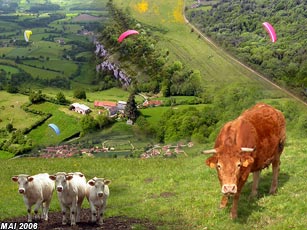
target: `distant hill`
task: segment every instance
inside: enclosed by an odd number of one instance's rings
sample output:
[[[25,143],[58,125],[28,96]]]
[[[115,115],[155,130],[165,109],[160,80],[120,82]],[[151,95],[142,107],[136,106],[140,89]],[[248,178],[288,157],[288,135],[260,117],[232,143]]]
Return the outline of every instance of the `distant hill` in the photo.
[[[262,1],[252,0],[244,1],[236,0],[226,1],[201,1],[197,8],[187,5],[186,10],[189,20],[224,48],[249,65],[264,74],[273,81],[285,86],[289,89],[301,96],[305,97],[303,93],[307,87],[307,52],[305,35],[307,31],[306,24],[307,23],[306,12],[307,5],[306,1],[286,0],[266,0]],[[277,42],[272,43],[262,25],[265,21],[270,22],[275,29],[277,36]]]

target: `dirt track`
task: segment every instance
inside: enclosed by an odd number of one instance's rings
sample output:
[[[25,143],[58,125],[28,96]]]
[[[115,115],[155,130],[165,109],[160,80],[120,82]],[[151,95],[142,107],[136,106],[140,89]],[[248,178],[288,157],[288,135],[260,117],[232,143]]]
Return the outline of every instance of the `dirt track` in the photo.
[[[138,228],[150,230],[155,230],[156,228],[154,224],[146,220],[142,220],[134,218],[131,218],[123,216],[110,217],[104,219],[104,224],[101,226],[89,222],[90,218],[90,209],[83,209],[81,213],[81,222],[76,225],[78,226],[72,227],[69,225],[62,225],[62,214],[59,212],[53,212],[49,213],[49,222],[43,221],[38,221],[38,230],[69,230],[73,229],[80,230],[126,230],[135,229],[135,226],[138,226]],[[2,220],[1,222],[12,222],[23,223],[27,221],[27,216],[22,217],[14,218],[6,220]]]

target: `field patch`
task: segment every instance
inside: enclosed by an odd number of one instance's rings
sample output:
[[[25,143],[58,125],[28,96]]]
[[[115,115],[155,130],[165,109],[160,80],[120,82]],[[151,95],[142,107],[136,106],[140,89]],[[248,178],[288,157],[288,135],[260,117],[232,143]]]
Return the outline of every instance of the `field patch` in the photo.
[[[99,17],[94,16],[87,14],[81,14],[77,16],[72,19],[72,22],[79,22],[94,21],[98,21],[102,19]]]
[[[0,99],[1,97],[0,104],[0,117],[1,121],[0,124],[0,128],[5,128],[7,124],[11,123],[15,129],[23,129],[28,127],[32,124],[34,123],[41,118],[41,116],[32,114],[24,111],[21,106],[25,103],[29,101],[28,96],[23,95],[19,94],[10,94],[4,91],[0,91]]]

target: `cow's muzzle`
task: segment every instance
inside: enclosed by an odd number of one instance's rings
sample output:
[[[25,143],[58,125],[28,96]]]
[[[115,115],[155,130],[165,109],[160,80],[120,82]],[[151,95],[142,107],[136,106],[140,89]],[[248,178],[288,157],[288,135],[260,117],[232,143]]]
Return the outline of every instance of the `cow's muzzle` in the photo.
[[[63,187],[62,186],[58,186],[57,189],[58,192],[62,192],[63,191]]]
[[[25,189],[20,189],[18,190],[20,194],[24,194],[25,193]]]
[[[103,193],[102,192],[98,192],[100,193],[97,193],[98,197],[103,197]]]
[[[237,193],[237,186],[234,184],[225,184],[222,186],[222,190],[221,190],[224,195],[232,195],[236,193]]]

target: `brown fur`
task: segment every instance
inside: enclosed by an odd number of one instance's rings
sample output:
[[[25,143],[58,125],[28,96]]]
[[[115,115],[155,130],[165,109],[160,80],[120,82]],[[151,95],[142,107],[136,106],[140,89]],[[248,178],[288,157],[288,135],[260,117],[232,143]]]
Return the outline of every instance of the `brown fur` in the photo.
[[[237,207],[240,193],[247,179],[250,172],[254,172],[254,178],[252,192],[254,197],[257,193],[260,171],[272,164],[273,172],[273,178],[270,193],[275,193],[277,188],[280,158],[286,138],[285,119],[282,113],[270,106],[263,103],[259,103],[250,109],[245,111],[236,119],[225,124],[221,130],[215,142],[215,147],[216,153],[211,157],[206,160],[206,164],[212,168],[216,168],[221,186],[223,195],[220,207],[222,208],[226,206],[229,195],[234,195],[233,204],[231,212],[231,218],[237,218]],[[245,152],[240,149],[243,148],[254,148],[253,152]]]

